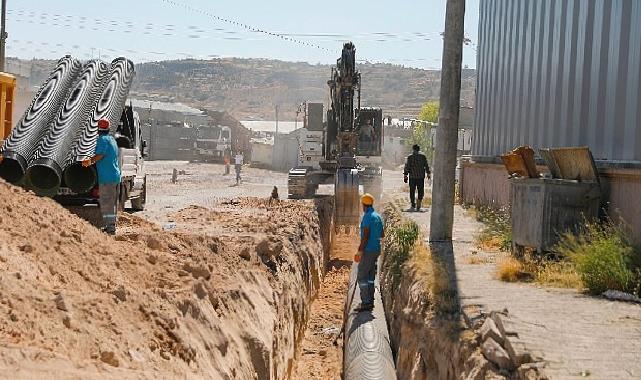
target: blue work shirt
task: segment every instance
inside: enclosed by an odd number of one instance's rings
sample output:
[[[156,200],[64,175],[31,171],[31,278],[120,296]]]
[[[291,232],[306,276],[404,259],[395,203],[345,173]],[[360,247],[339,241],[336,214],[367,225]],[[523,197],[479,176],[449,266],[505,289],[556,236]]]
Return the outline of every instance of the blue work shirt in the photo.
[[[365,247],[364,248],[364,252],[381,252],[381,239],[383,232],[383,222],[381,217],[372,207],[368,207],[362,218],[360,227],[361,231],[361,238],[363,238],[365,228],[368,228],[370,232],[369,234],[369,238]]]
[[[106,184],[118,184],[121,180],[121,174],[118,159],[118,148],[115,139],[110,135],[106,134],[102,134],[98,137],[95,153],[97,155],[103,155],[102,159],[96,162],[96,166],[98,174],[98,181],[99,185]]]

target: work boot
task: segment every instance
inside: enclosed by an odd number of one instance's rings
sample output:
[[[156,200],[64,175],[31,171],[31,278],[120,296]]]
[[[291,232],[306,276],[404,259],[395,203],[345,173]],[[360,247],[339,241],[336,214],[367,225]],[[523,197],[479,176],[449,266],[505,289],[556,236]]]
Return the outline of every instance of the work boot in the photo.
[[[362,303],[354,309],[357,312],[369,311],[373,310],[374,306],[374,304],[372,303]]]

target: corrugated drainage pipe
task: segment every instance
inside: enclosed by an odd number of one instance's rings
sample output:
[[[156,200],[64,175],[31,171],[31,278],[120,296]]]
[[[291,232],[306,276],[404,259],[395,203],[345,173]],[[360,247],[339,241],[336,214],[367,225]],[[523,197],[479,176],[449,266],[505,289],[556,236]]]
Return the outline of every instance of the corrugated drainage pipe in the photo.
[[[59,110],[66,98],[70,87],[81,69],[81,63],[68,55],[59,60],[56,67],[40,89],[18,124],[14,128],[2,147],[1,152],[3,159],[0,163],[0,176],[9,182],[14,183],[20,182],[23,178],[38,146],[40,141],[49,130]]]
[[[109,80],[98,101],[89,122],[74,145],[72,152],[65,167],[63,176],[66,184],[71,190],[77,193],[84,193],[90,191],[97,182],[97,175],[94,167],[82,167],[82,160],[90,158],[94,155],[98,136],[98,120],[105,118],[111,122],[112,134],[118,126],[135,73],[134,64],[126,58],[117,58],[112,63]]]
[[[346,303],[347,314],[344,335],[344,355],[343,372],[345,380],[397,380],[396,373],[382,300],[380,294],[380,286],[377,279],[376,284],[374,310],[359,312],[354,310],[361,303],[358,285],[356,280],[358,264],[354,263],[351,271]]]
[[[55,195],[62,181],[63,166],[68,159],[73,144],[77,139],[79,134],[90,120],[92,112],[105,84],[109,77],[109,70],[106,63],[94,60],[87,63],[84,67],[79,79],[74,85],[66,101],[60,110],[53,126],[42,140],[27,171],[27,176],[35,192],[40,195]]]

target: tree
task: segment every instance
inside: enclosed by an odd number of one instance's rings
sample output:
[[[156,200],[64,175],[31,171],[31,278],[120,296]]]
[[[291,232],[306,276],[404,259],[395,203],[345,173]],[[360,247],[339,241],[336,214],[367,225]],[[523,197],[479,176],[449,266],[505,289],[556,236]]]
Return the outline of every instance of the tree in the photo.
[[[426,121],[434,123],[438,123],[439,113],[439,101],[429,101],[424,103],[418,116],[418,120]]]
[[[422,151],[427,156],[429,161],[431,162],[433,153],[432,140],[432,128],[424,122],[438,123],[439,113],[439,101],[427,101],[422,107],[418,117],[422,122],[416,122],[413,126],[413,132],[410,141],[412,144],[416,144],[420,146]]]

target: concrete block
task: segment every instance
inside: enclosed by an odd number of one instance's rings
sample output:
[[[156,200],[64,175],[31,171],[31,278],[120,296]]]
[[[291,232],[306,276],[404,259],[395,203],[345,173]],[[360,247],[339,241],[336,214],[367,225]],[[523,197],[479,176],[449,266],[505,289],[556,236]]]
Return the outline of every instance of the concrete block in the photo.
[[[480,327],[485,315],[482,308],[478,305],[467,305],[462,307],[463,315],[465,321],[469,328],[476,330]]]
[[[495,364],[501,368],[506,369],[513,369],[514,367],[509,355],[503,347],[493,339],[490,338],[484,342],[482,346],[482,352],[486,359]]]
[[[515,337],[509,337],[505,339],[504,345],[505,349],[509,355],[514,367],[518,367],[525,363],[529,363],[532,362],[532,356],[528,351],[524,342],[519,339]]]
[[[504,339],[506,339],[509,337],[518,337],[518,334],[516,324],[504,313],[493,311],[490,315]]]
[[[547,380],[549,379],[545,373],[544,368],[546,363],[542,362],[538,362],[534,363],[528,363],[524,364],[517,369],[517,378],[520,380]]]
[[[479,331],[481,338],[483,342],[491,338],[502,346],[504,343],[504,339],[492,318],[487,318],[481,327]]]

